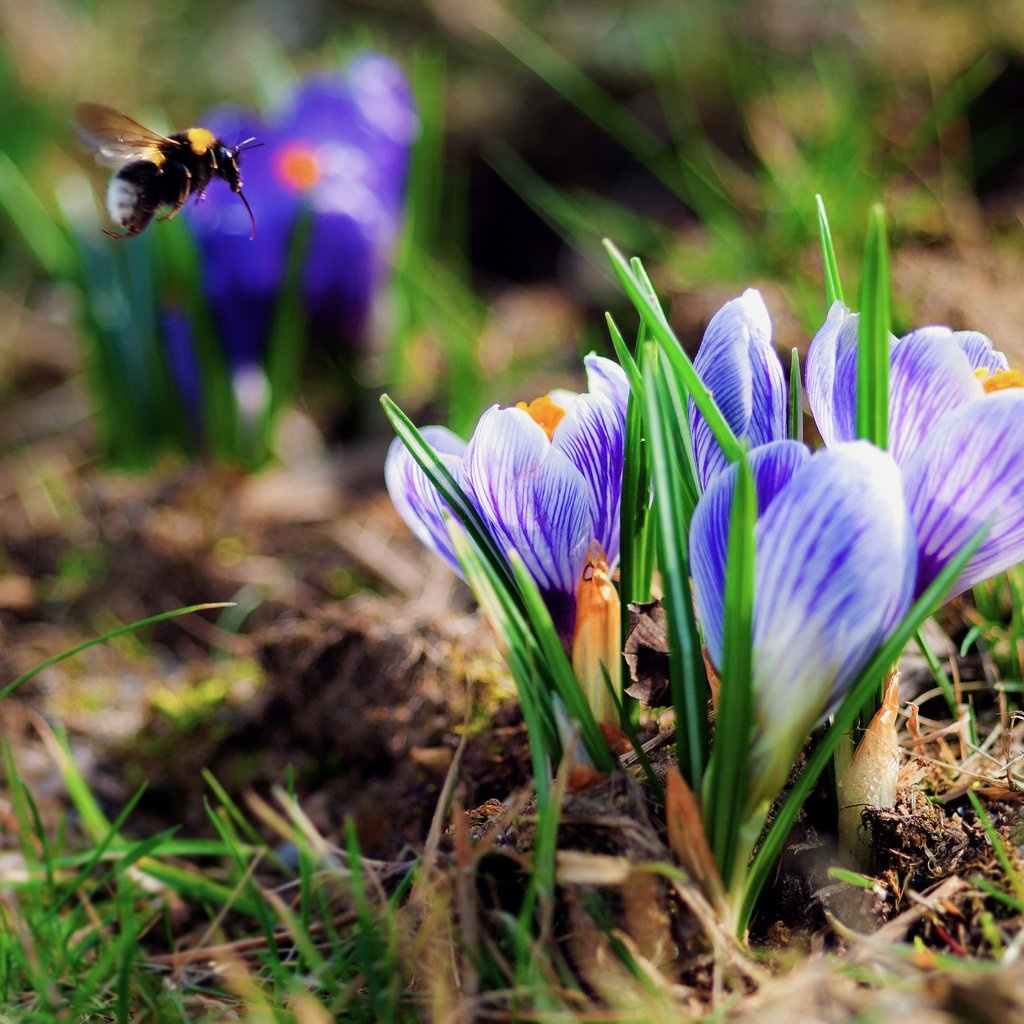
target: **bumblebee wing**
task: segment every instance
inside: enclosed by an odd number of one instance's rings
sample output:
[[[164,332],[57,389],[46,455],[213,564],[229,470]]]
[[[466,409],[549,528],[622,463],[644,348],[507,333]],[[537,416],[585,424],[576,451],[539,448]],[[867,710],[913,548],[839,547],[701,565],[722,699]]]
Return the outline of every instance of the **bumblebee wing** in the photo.
[[[80,103],[75,107],[74,116],[76,129],[85,144],[96,153],[97,161],[111,167],[118,167],[131,160],[147,159],[168,145],[175,146],[179,143],[146,128],[132,119],[110,107],[92,103]]]

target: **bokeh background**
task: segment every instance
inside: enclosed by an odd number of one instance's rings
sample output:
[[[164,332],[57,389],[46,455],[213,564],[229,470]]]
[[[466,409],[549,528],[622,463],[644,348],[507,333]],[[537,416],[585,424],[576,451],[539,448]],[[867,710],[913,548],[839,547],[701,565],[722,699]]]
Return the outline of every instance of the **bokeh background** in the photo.
[[[123,623],[196,601],[235,601],[234,609],[149,630],[51,669],[0,707],[0,718],[44,788],[54,769],[33,740],[33,714],[62,723],[97,789],[114,807],[143,777],[150,781],[139,824],[203,826],[201,769],[210,768],[232,791],[280,780],[288,765],[317,823],[329,830],[354,812],[370,852],[385,854],[421,836],[462,721],[492,721],[503,696],[496,661],[450,574],[420,556],[381,490],[388,431],[375,399],[387,389],[419,423],[444,422],[465,433],[487,403],[526,400],[554,386],[580,386],[579,354],[607,350],[603,311],[631,324],[599,243],[606,236],[647,261],[682,338],[695,346],[711,311],[749,285],[764,291],[781,351],[804,347],[825,314],[814,195],[824,197],[849,299],[853,305],[868,207],[885,202],[893,247],[894,327],[936,322],[985,331],[1019,364],[1024,316],[1024,4],[1003,2],[569,2],[155,3],[0,0],[0,665],[6,680],[57,652]],[[186,217],[123,243],[99,235],[108,172],[96,166],[71,129],[72,107],[81,100],[109,103],[159,131],[181,130],[227,104],[272,115],[308,76],[341,70],[367,50],[389,56],[406,72],[421,126],[410,156],[403,215],[358,345],[283,316],[275,338],[287,394],[255,449],[220,448],[217,423],[194,445],[179,417],[165,440],[140,450],[141,425],[110,413],[112,388],[132,362],[134,333],[159,340],[132,302],[168,287],[201,303],[203,268],[190,259]],[[129,308],[121,358],[98,354],[96,273]],[[506,766],[480,752],[481,795],[494,795]],[[266,149],[244,155],[252,169]]]

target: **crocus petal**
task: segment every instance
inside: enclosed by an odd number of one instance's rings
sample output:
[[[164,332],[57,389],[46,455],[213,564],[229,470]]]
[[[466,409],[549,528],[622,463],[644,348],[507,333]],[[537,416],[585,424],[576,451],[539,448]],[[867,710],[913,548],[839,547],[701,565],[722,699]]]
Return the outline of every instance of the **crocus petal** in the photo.
[[[920,593],[985,522],[994,519],[989,534],[947,596],[951,596],[1024,560],[1024,390],[1015,389],[998,392],[955,409],[934,426],[904,470],[904,489],[917,532],[920,557],[916,589]]]
[[[825,322],[812,340],[807,355],[805,374],[805,384],[808,403],[823,441],[828,446],[855,439],[856,426],[857,341],[860,317],[838,301],[832,305]]]
[[[914,532],[900,486],[899,469],[891,456],[862,441],[820,451],[798,469],[758,522],[756,536],[754,634],[754,684],[759,718],[754,757],[755,773],[766,781],[761,797],[772,798],[782,784],[793,757],[811,727],[833,706],[905,613],[911,601],[916,564]]]
[[[723,647],[724,597],[728,541],[733,497],[738,468],[734,465],[728,467],[712,481],[697,506],[691,523],[690,554],[696,606],[712,661],[721,666]],[[765,445],[750,452],[749,461],[754,478],[758,502],[758,515],[762,516],[796,471],[810,456],[809,450],[797,441],[784,440]]]
[[[588,384],[588,390],[592,393],[603,393],[615,402],[625,418],[630,390],[628,379],[622,367],[612,360],[590,353],[584,359]]]
[[[461,570],[453,549],[444,517],[450,510],[401,440],[395,437],[389,449],[385,465],[385,479],[388,491],[397,510],[410,529],[421,542],[443,557],[454,570],[461,575]],[[445,427],[429,426],[421,429],[422,436],[435,450],[448,469],[458,481],[466,443]]]
[[[551,445],[565,454],[588,484],[590,516],[595,534],[588,540],[599,540],[610,565],[618,558],[620,538],[619,533],[621,491],[624,457],[625,412],[607,393],[592,392],[577,397],[570,405],[552,437]]]
[[[921,444],[925,436],[947,412],[966,402],[982,397],[983,390],[954,334],[948,327],[922,327],[901,338],[892,348],[890,379],[889,448],[897,463],[904,465]]]
[[[984,334],[974,331],[958,331],[953,335],[974,370],[984,369],[988,373],[1008,370],[1010,366],[1007,358],[1004,353],[995,349],[992,341]]]
[[[725,304],[709,322],[694,365],[734,433],[753,447],[786,437],[787,386],[781,365],[771,343],[771,321],[762,298],[756,290],[748,289],[742,296]],[[688,405],[695,461],[702,490],[727,464],[726,457],[691,398]]]
[[[255,236],[250,242],[251,224],[243,203],[224,183],[216,180],[209,184],[203,201],[186,206],[185,217],[197,242],[203,265],[203,286],[229,366],[233,371],[252,366],[262,359],[269,337],[279,290],[286,271],[289,242],[299,208],[299,198],[281,187],[274,174],[274,157],[283,139],[251,114],[231,108],[221,108],[208,115],[202,122],[229,145],[253,135],[264,145],[241,156],[244,193],[251,207],[257,228]]]
[[[576,585],[587,546],[595,532],[589,507],[590,495],[586,481],[564,452],[550,443],[542,428],[522,409],[494,407],[483,414],[464,454],[461,482],[483,517],[500,548],[516,552],[539,587],[563,636],[571,634]]]

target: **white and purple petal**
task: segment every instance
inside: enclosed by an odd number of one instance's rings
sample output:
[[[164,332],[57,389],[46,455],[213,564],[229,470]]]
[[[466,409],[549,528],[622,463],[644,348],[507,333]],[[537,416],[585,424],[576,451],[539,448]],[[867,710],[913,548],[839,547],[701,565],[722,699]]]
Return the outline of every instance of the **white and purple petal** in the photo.
[[[890,364],[889,449],[899,465],[904,466],[937,422],[951,409],[983,396],[983,389],[954,333],[948,327],[930,326],[917,329],[903,337],[893,346]]]
[[[1007,371],[1010,367],[1009,362],[1004,353],[995,349],[992,341],[984,334],[974,331],[960,331],[954,333],[954,337],[974,370],[983,369],[989,374],[999,371]]]
[[[467,447],[462,463],[462,485],[474,502],[502,551],[515,550],[542,592],[561,632],[571,630],[576,588],[587,546],[594,535],[588,482],[564,452],[550,443],[543,429],[522,409],[493,407],[483,414]]]
[[[620,511],[625,438],[625,414],[619,405],[605,393],[593,392],[577,397],[568,408],[566,414],[556,429],[551,441],[552,446],[565,454],[587,482],[589,494],[589,506],[594,532],[592,537],[601,543],[610,565],[618,559]]]
[[[836,300],[830,309],[825,322],[812,340],[808,350],[805,372],[805,386],[809,406],[823,441],[828,446],[856,439],[856,409],[857,343],[859,327],[859,315],[853,313],[844,305]]]
[[[749,289],[741,296],[727,303],[715,314],[708,326],[693,364],[734,433],[754,447],[786,437],[787,387],[782,367],[771,343],[771,321],[763,300],[757,290]],[[703,490],[727,464],[724,453],[691,398],[688,407],[694,455],[699,481]]]
[[[1024,560],[1024,389],[1011,389],[997,392],[953,410],[934,427],[904,469],[904,489],[918,536],[919,560],[917,592],[922,592],[963,545],[989,520],[993,520],[989,534],[946,597],[950,597]]]
[[[758,713],[755,763],[769,783],[764,795],[774,795],[807,732],[838,700],[905,613],[912,598],[916,564],[914,532],[900,486],[899,469],[891,456],[862,441],[820,451],[798,469],[758,522],[756,540],[756,580],[754,622],[754,683]]]
[[[584,357],[589,392],[606,394],[618,407],[625,418],[630,390],[628,379],[624,371],[618,363],[612,360],[591,353]]]
[[[692,520],[690,534],[690,556],[696,606],[711,659],[717,665],[721,665],[722,657],[726,563],[732,503],[738,469],[733,464],[713,480],[699,502]],[[785,440],[770,443],[752,451],[748,457],[755,483],[759,517],[763,515],[797,470],[810,456],[809,450],[798,441]]]
[[[461,575],[461,570],[453,549],[444,517],[451,512],[423,471],[413,458],[400,438],[395,438],[390,445],[385,465],[385,480],[388,491],[397,510],[410,529],[419,540],[445,559],[454,570]],[[443,426],[428,426],[421,429],[422,436],[435,450],[448,470],[458,481],[461,471],[461,462],[467,443]]]

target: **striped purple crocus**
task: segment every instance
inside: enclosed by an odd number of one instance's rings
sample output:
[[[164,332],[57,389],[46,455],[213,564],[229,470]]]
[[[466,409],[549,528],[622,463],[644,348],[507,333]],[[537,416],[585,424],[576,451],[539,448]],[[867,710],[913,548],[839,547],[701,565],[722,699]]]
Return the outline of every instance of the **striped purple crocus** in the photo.
[[[752,448],[787,437],[787,382],[772,343],[772,324],[760,292],[749,288],[741,296],[726,303],[709,322],[694,362],[696,371],[710,391],[733,433]],[[723,451],[691,398],[688,403],[692,445],[699,484],[702,492],[728,464]]]
[[[891,340],[889,446],[901,472],[902,486],[917,536],[918,558],[916,592],[921,593],[983,524],[992,522],[987,536],[947,596],[954,595],[1024,560],[1024,375],[1010,368],[1006,357],[980,332],[955,332],[943,326],[927,326]],[[806,369],[806,388],[810,407],[826,446],[836,445],[855,437],[858,316],[837,301],[809,347]]]
[[[563,391],[514,407],[492,407],[481,416],[467,444],[444,427],[426,427],[423,433],[462,486],[502,551],[515,551],[538,586],[562,639],[570,649],[576,623],[576,594],[592,542],[598,542],[610,565],[618,558],[620,503],[628,383],[622,369],[614,362],[591,354],[584,359],[589,390],[579,396]],[[415,534],[459,572],[445,521],[446,507],[400,440],[393,441],[384,469],[388,490],[400,514]]]
[[[757,723],[750,770],[750,811],[777,796],[808,732],[838,703],[864,666],[905,614],[911,602],[917,562],[913,525],[900,485],[900,472],[894,458],[865,442],[844,443],[811,454],[802,444],[788,440],[769,443],[752,451],[749,458],[757,492],[758,514],[755,530],[755,577],[753,630],[753,682]],[[727,542],[737,470],[733,465],[717,475],[698,503],[690,528],[690,549],[695,601],[711,661],[720,668],[723,660]]]
[[[310,338],[351,351],[362,344],[369,321],[374,294],[385,277],[392,247],[399,231],[410,149],[419,127],[410,86],[398,65],[378,53],[364,53],[353,60],[343,72],[323,74],[303,81],[280,114],[266,121],[233,107],[215,110],[202,122],[229,144],[254,135],[263,146],[246,153],[242,170],[246,193],[256,218],[256,236],[251,242],[248,215],[229,190],[210,188],[204,202],[191,206],[187,217],[202,260],[203,283],[227,360],[233,372],[260,364],[269,341],[277,300],[287,272],[292,236],[301,212],[309,213],[309,237],[301,271],[301,291]]]

